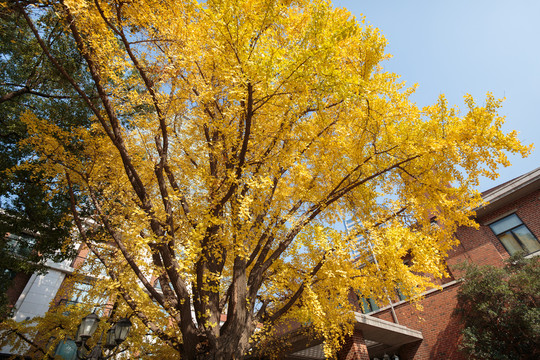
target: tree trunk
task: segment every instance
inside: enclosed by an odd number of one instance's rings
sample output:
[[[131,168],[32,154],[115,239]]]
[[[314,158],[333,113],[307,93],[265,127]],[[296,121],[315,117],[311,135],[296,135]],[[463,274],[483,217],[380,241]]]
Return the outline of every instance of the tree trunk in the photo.
[[[213,347],[209,340],[201,336],[199,342],[193,346],[185,346],[182,355],[182,360],[224,360],[241,359],[249,351],[250,345],[249,341],[253,330],[252,326],[248,325],[244,327],[238,326],[235,330],[231,329],[227,329],[226,334],[219,337]]]

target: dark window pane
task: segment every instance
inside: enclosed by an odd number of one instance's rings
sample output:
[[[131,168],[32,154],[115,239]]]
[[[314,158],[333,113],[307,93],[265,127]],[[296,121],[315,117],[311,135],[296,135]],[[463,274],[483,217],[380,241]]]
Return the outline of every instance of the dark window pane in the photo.
[[[540,250],[540,244],[534,236],[529,230],[526,226],[523,225],[511,231],[518,237],[518,238],[522,244],[525,248],[524,250],[529,254]]]
[[[362,312],[366,314],[366,313],[370,313],[372,311],[369,303],[366,299],[362,297],[360,300],[361,304]]]
[[[510,255],[512,255],[516,253],[523,250],[515,238],[510,231],[503,234],[500,234],[498,237]]]
[[[521,220],[518,218],[516,214],[512,214],[512,215],[506,217],[491,224],[490,226],[493,231],[496,235],[498,235],[506,231],[522,224]]]
[[[401,301],[406,300],[406,297],[402,292],[400,288],[401,288],[401,286],[397,286],[395,289],[395,291],[397,295],[399,300]]]
[[[20,256],[25,257],[29,256],[35,244],[35,239],[27,236],[19,236],[11,234],[8,237],[7,248],[13,253]]]
[[[377,304],[373,299],[369,298],[368,300],[370,305],[371,311],[375,311],[379,309],[379,308]]]

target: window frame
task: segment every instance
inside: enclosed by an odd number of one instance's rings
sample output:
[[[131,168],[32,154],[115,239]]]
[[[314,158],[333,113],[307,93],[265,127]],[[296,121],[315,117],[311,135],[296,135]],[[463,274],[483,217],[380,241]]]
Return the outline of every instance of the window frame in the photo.
[[[540,252],[540,249],[530,252],[521,240],[514,231],[519,228],[524,227],[538,244],[540,247],[540,241],[536,236],[523,221],[517,214],[518,213],[513,212],[502,217],[488,224],[487,224],[492,232],[496,237],[509,255],[513,255],[517,252],[511,253],[506,243],[501,239],[501,235],[510,234],[512,237],[521,248],[521,249],[525,254],[526,256]],[[512,227],[496,232],[493,227],[498,223],[509,218],[514,216],[520,223]]]
[[[11,234],[11,233],[6,235],[6,246],[12,254],[22,258],[27,258],[31,255],[36,244],[36,238],[25,234],[21,235]]]
[[[380,308],[381,308],[373,298],[369,297],[365,297],[358,294],[357,293],[358,303],[362,313],[365,314],[369,314],[380,310]]]

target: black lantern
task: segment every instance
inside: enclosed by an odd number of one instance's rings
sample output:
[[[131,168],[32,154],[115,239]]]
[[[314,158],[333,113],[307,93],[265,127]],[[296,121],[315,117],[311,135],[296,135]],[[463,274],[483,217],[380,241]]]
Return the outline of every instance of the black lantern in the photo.
[[[86,342],[96,330],[100,318],[96,314],[91,314],[82,319],[82,321],[77,330],[76,343],[78,348],[77,353],[77,359],[84,360],[99,360],[108,359],[115,354],[109,354],[108,356],[104,356],[102,352],[102,341],[105,334],[102,332],[100,337],[97,343],[88,354],[85,350],[90,348],[85,345]],[[125,340],[129,333],[132,324],[130,320],[126,318],[120,320],[109,329],[106,334],[105,344],[103,346],[106,350],[111,351]]]
[[[123,318],[117,322],[113,328],[114,328],[114,339],[117,345],[121,344],[122,342],[126,340],[127,337],[132,326],[132,324],[130,320],[126,318]]]
[[[104,348],[108,350],[112,350],[117,345],[115,339],[115,331],[116,325],[114,325],[107,331],[106,335],[106,339],[105,343]]]
[[[84,342],[90,338],[93,334],[97,328],[98,324],[100,320],[98,316],[94,313],[93,313],[83,318],[77,332],[77,340]]]

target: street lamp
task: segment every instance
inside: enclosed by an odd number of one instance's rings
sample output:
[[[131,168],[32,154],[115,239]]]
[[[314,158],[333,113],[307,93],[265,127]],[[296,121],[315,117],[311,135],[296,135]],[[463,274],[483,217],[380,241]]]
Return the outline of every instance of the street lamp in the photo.
[[[98,316],[94,313],[92,313],[82,319],[81,323],[78,328],[77,335],[77,339],[80,339],[84,343],[91,337],[97,328],[98,324],[100,320]]]
[[[114,338],[117,345],[119,345],[124,341],[125,341],[127,337],[132,326],[132,325],[131,321],[127,318],[121,318],[115,325],[115,336]]]
[[[106,335],[106,339],[104,347],[108,350],[112,350],[113,348],[117,346],[115,339],[115,333],[116,325],[114,325],[107,331]]]
[[[75,343],[78,347],[77,358],[81,360],[103,360],[110,357],[103,356],[101,344],[102,344],[103,332],[101,334],[100,338],[97,343],[87,356],[83,353],[86,341],[93,335],[97,328],[100,318],[94,313],[93,313],[83,318],[77,330]],[[127,337],[131,328],[132,324],[130,320],[126,318],[122,318],[107,331],[104,348],[110,351],[123,342]]]
[[[131,321],[127,318],[123,318],[120,320],[107,331],[106,338],[106,342],[104,347],[109,350],[121,344],[126,339],[132,325]]]

